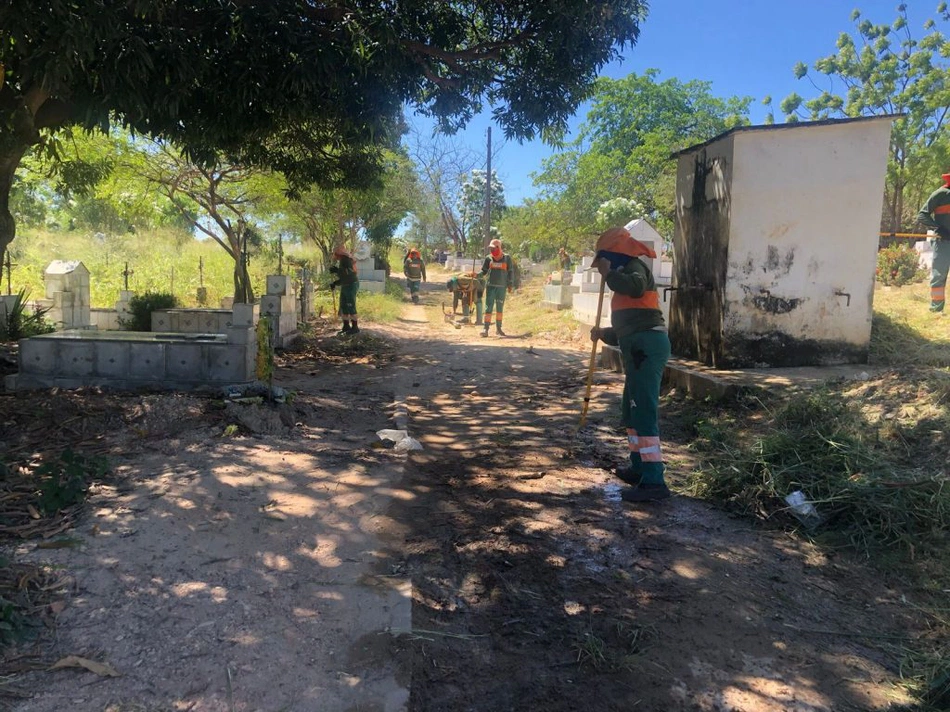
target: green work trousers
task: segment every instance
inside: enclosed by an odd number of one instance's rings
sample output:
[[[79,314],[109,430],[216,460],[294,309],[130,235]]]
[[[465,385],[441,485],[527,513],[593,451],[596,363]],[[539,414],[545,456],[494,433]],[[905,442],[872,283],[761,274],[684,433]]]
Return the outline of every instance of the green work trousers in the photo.
[[[932,240],[933,250],[933,260],[930,285],[931,289],[931,311],[940,312],[945,309],[945,294],[947,278],[950,271],[950,239],[944,238]]]
[[[671,352],[669,337],[666,331],[649,330],[635,333],[618,339],[625,370],[625,380],[621,412],[622,420],[627,430],[629,452],[633,472],[641,475],[641,481],[646,484],[664,484],[664,468],[659,434],[658,413],[658,403],[663,373]]]
[[[494,317],[497,328],[500,330],[503,319],[503,314],[504,304],[507,293],[507,287],[487,286],[485,290],[484,327],[486,331],[491,324]]]
[[[356,298],[359,287],[359,282],[358,280],[350,284],[340,285],[340,296],[339,313],[342,319],[347,320],[357,318]]]

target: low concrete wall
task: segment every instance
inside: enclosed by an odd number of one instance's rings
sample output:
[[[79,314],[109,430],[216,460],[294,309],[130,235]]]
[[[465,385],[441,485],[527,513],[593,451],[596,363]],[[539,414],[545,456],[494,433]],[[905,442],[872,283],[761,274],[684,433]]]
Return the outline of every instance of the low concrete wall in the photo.
[[[120,389],[151,388],[166,390],[183,390],[249,383],[254,380],[256,353],[255,331],[253,327],[232,328],[225,334],[190,335],[171,333],[71,330],[24,339],[19,342],[19,372],[5,379],[6,390],[24,390],[54,387],[72,388],[98,386]]]
[[[91,326],[99,330],[107,331],[116,331],[120,329],[119,319],[119,315],[118,311],[114,309],[96,308],[90,308],[90,320]]]

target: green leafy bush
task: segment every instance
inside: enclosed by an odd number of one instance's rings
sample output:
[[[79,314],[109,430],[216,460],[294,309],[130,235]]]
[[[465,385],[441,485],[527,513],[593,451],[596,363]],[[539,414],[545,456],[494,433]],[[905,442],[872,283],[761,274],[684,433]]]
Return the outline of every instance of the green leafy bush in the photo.
[[[894,244],[879,250],[878,254],[876,274],[878,281],[887,286],[900,286],[917,281],[923,276],[919,267],[919,258],[917,252],[908,246],[900,244]]]
[[[91,480],[102,477],[108,469],[105,459],[100,457],[85,457],[74,452],[70,449],[65,449],[57,460],[48,462],[36,469],[35,475],[40,478],[39,493],[39,507],[45,514],[52,514],[64,508],[83,501]]]
[[[143,294],[133,296],[129,302],[130,317],[126,319],[120,318],[120,324],[124,330],[146,332],[151,331],[151,313],[156,310],[178,308],[179,302],[174,294],[162,292],[151,292],[147,291]]]
[[[55,330],[54,324],[45,317],[50,308],[29,308],[27,303],[29,292],[23,288],[17,294],[11,305],[9,305],[4,318],[0,318],[0,341],[11,341],[51,332]],[[4,316],[3,312],[0,312],[0,317]]]

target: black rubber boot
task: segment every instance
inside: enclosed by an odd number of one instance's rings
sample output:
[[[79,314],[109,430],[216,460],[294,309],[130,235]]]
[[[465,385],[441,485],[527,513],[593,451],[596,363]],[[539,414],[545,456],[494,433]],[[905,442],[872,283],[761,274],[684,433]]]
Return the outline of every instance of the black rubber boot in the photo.
[[[632,488],[621,491],[621,497],[623,501],[632,502],[652,502],[666,499],[671,497],[672,493],[665,484],[652,484],[642,483]]]

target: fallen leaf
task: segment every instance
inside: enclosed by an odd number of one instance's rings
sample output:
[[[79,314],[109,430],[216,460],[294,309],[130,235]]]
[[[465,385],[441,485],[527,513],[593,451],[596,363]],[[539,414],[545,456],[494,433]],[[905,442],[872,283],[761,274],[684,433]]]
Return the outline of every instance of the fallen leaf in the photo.
[[[52,670],[64,668],[73,668],[77,667],[82,668],[101,676],[116,677],[121,676],[114,668],[107,664],[98,662],[77,656],[72,655],[61,659],[52,665],[49,669]]]
[[[31,504],[27,504],[27,509],[32,519],[37,520],[41,518],[41,516],[37,509]]]
[[[49,605],[50,611],[53,615],[57,615],[61,613],[65,608],[67,604],[63,601],[54,601]]]

